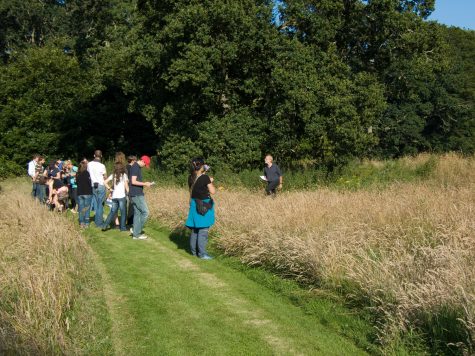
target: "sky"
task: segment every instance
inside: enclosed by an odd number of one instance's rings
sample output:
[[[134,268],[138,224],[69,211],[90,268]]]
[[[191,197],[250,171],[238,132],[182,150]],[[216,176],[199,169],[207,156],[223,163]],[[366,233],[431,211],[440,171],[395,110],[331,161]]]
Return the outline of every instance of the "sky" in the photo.
[[[455,26],[467,29],[475,30],[475,0],[436,0],[435,6],[435,10],[427,20],[434,20],[440,23],[450,26]]]

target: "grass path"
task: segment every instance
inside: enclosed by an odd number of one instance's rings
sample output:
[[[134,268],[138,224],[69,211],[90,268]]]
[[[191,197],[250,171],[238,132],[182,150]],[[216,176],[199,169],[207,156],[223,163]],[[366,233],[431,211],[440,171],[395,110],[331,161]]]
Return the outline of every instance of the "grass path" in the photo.
[[[112,322],[112,340],[116,355],[319,355],[351,355],[364,354],[363,350],[324,323],[322,316],[316,316],[293,304],[288,298],[265,287],[230,266],[221,257],[211,261],[203,261],[192,257],[183,249],[185,237],[173,236],[157,226],[146,227],[149,239],[145,241],[133,240],[126,233],[115,230],[104,232],[91,228],[86,232],[90,244],[96,254],[104,285],[104,290]],[[326,310],[327,314],[331,314],[333,310]]]

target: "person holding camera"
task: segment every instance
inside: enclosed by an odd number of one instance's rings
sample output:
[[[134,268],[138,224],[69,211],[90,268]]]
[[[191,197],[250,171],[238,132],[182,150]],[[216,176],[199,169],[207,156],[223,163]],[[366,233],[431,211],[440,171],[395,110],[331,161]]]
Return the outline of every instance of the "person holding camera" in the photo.
[[[214,202],[211,198],[211,194],[215,194],[216,190],[213,184],[213,178],[208,176],[206,172],[209,168],[202,158],[194,158],[191,162],[191,173],[188,180],[190,191],[190,204],[188,216],[185,225],[191,229],[190,244],[191,254],[205,260],[209,260],[213,258],[208,255],[206,248],[208,240],[209,229],[215,222]]]
[[[87,170],[90,175],[92,186],[92,192],[95,210],[95,215],[94,220],[95,224],[98,228],[102,228],[103,224],[103,203],[105,199],[106,189],[104,183],[106,176],[106,169],[105,165],[101,163],[102,153],[99,149],[94,152],[94,160],[88,163]]]

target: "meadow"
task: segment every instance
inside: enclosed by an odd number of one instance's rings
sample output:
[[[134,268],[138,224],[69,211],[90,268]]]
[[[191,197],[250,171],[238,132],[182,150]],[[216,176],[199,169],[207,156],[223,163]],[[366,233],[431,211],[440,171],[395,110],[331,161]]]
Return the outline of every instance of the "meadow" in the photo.
[[[245,265],[266,270],[297,282],[316,296],[345,302],[356,313],[362,310],[368,315],[382,353],[405,349],[434,353],[473,354],[475,333],[475,158],[448,154],[443,156],[425,155],[393,161],[367,161],[347,167],[331,180],[316,172],[291,173],[285,175],[286,189],[274,199],[264,197],[257,177],[245,179],[235,176],[222,181],[216,179],[217,224],[212,228],[212,244],[217,254],[232,256]],[[111,333],[110,311],[104,296],[104,282],[98,265],[112,263],[108,251],[112,248],[127,250],[129,244],[92,228],[85,238],[74,220],[39,208],[29,195],[29,186],[24,179],[2,181],[0,196],[0,287],[0,351],[30,354],[112,354],[114,349]],[[150,233],[157,222],[173,231],[169,238],[153,236],[153,246],[163,252],[163,246],[173,250],[175,238],[186,244],[183,224],[188,210],[189,192],[174,182],[167,184],[160,183],[146,192],[151,214]],[[90,247],[105,246],[101,263]],[[149,169],[144,173],[151,179],[165,179],[155,171]],[[222,265],[217,264],[209,269],[219,271]],[[175,263],[183,263],[186,253],[182,255]],[[426,344],[418,349],[421,338]],[[414,340],[414,345],[403,346]]]
[[[387,164],[369,161],[363,164],[360,175],[347,176],[340,185],[332,184],[305,190],[283,192],[275,199],[266,198],[260,191],[222,185],[217,180],[218,192],[215,198],[217,210],[217,223],[214,228],[214,245],[226,255],[238,257],[243,263],[253,266],[262,266],[283,276],[294,279],[312,288],[331,291],[343,296],[349,304],[357,308],[366,308],[371,312],[379,340],[383,344],[395,343],[408,335],[415,335],[425,338],[432,350],[474,353],[475,320],[475,158],[448,154],[443,156],[424,155],[400,160],[396,165],[407,172],[420,172],[405,179],[401,173],[401,179],[385,180],[382,185],[377,182],[356,186],[351,181],[361,182],[375,174],[363,173],[385,171]],[[189,194],[187,189],[159,186],[147,194],[152,217],[173,229],[181,229],[187,213]]]
[[[101,281],[93,254],[86,241],[82,236],[75,222],[62,215],[51,213],[32,200],[29,190],[31,186],[22,178],[2,182],[0,196],[0,354],[109,354],[111,347],[109,335],[110,325],[102,291]]]

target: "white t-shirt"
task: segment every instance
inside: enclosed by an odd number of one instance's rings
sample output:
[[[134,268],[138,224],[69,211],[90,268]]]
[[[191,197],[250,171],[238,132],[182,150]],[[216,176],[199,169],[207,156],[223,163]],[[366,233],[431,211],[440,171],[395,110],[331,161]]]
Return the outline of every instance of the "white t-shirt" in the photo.
[[[91,179],[92,187],[96,182],[100,185],[104,185],[104,175],[106,175],[106,170],[105,165],[98,161],[92,161],[88,163],[87,169],[90,175]]]
[[[29,162],[28,167],[28,175],[33,178],[35,175],[36,162],[33,160]]]
[[[118,199],[125,198],[126,194],[125,187],[125,182],[128,182],[128,179],[127,174],[124,173],[121,177],[119,183],[117,183],[116,184],[114,175],[110,175],[107,180],[110,180],[112,184],[108,184],[113,188],[112,196],[112,199]]]

